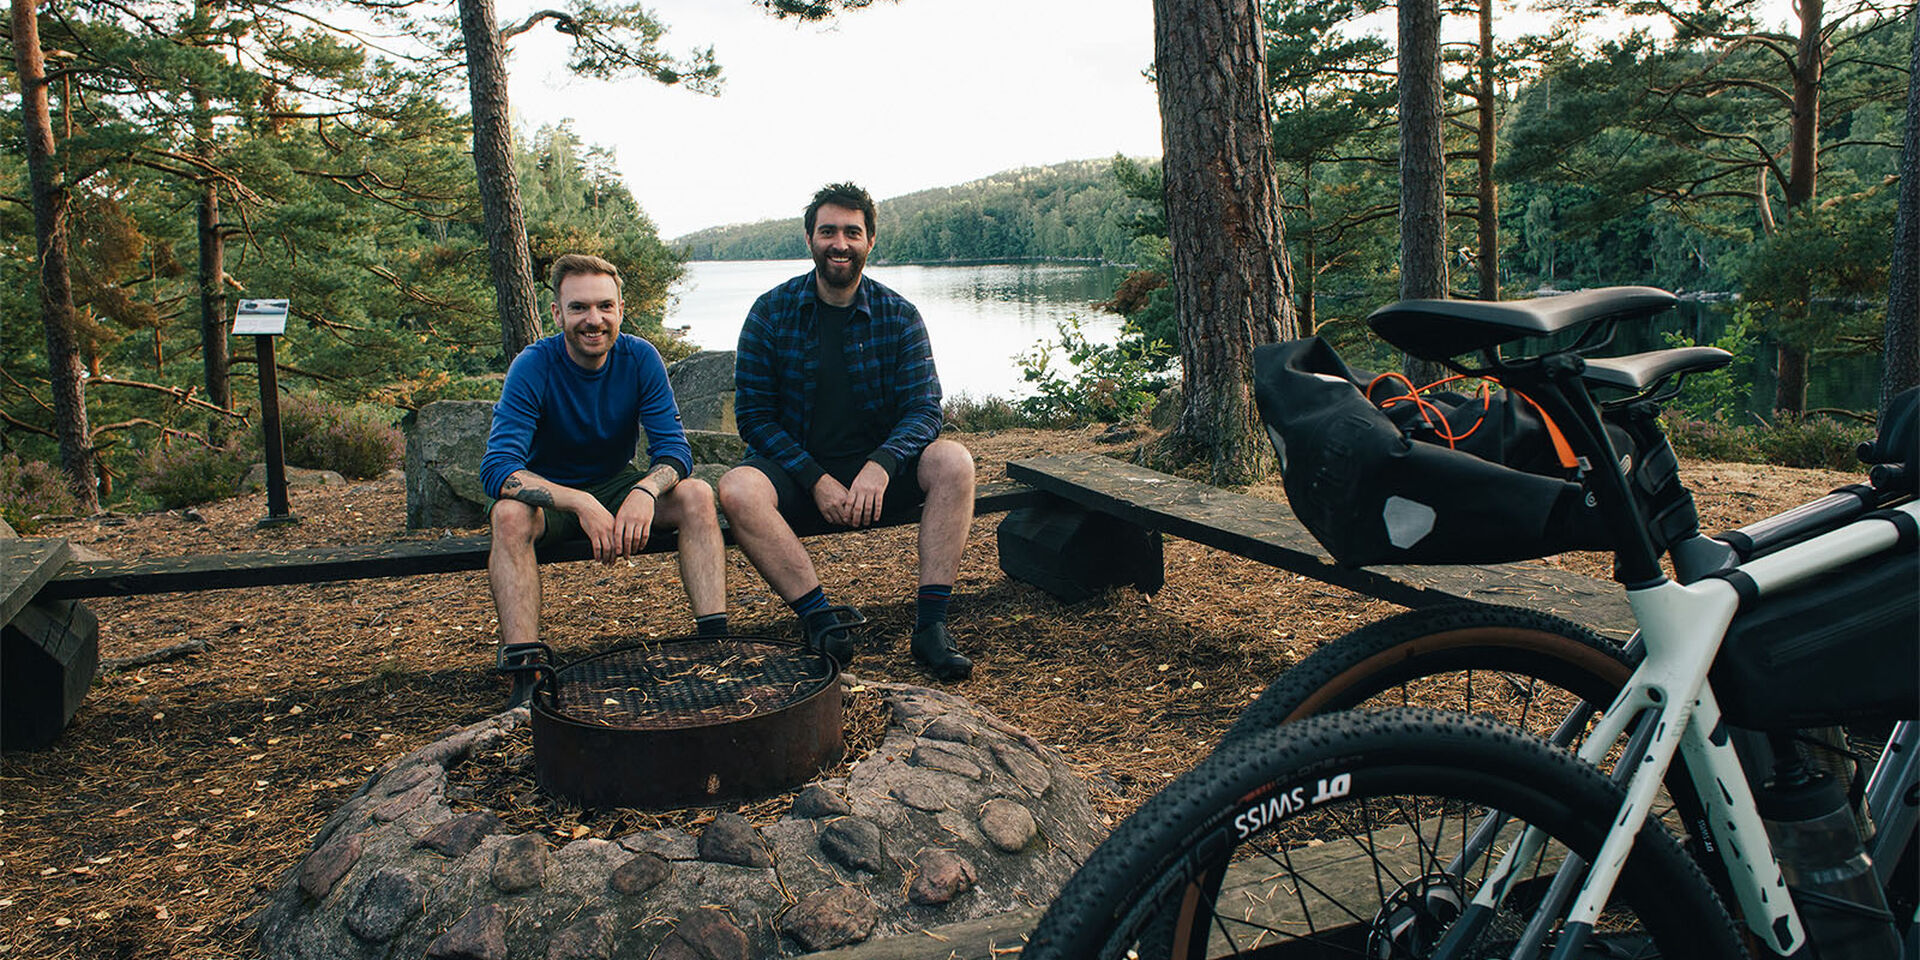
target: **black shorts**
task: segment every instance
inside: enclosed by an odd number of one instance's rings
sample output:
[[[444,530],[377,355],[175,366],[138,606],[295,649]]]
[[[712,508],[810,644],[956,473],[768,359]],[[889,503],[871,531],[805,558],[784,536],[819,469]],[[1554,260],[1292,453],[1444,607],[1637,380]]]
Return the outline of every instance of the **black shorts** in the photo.
[[[776,462],[768,458],[752,454],[741,465],[754,468],[767,476],[776,491],[779,511],[795,529],[807,527],[833,527],[819,513],[811,489],[802,489],[800,482]],[[885,521],[917,509],[926,498],[917,476],[919,456],[902,461],[890,480],[883,496],[880,520]],[[852,461],[820,461],[826,472],[844,485],[849,485],[868,461],[863,458]]]

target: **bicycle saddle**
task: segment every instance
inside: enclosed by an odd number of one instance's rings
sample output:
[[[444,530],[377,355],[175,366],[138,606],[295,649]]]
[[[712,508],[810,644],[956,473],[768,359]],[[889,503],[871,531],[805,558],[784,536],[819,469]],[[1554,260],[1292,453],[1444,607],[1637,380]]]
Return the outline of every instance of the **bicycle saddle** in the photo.
[[[1403,300],[1377,309],[1367,318],[1371,328],[1387,342],[1420,359],[1438,361],[1524,338],[1575,330],[1595,322],[1644,319],[1674,307],[1678,301],[1671,293],[1651,287],[1617,286],[1518,301],[1486,301],[1426,299]]]
[[[1586,359],[1582,378],[1592,383],[1634,391],[1642,391],[1673,375],[1700,372],[1725,366],[1731,362],[1732,354],[1719,348],[1699,346],[1673,348],[1617,357]]]

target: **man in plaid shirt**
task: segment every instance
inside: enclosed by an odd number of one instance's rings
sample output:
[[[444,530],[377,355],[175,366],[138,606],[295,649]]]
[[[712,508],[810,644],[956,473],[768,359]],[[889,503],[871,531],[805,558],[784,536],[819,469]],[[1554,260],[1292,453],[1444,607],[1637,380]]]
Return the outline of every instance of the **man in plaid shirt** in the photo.
[[[874,243],[874,203],[863,189],[843,182],[820,189],[805,211],[806,240],[816,268],[760,296],[747,315],[736,353],[735,418],[750,455],[719,482],[718,494],[734,537],[748,558],[799,617],[811,648],[849,662],[864,620],[854,608],[830,603],[794,526],[799,524],[861,528],[919,505],[917,618],[910,649],[925,669],[939,679],[965,679],[973,664],[956,650],[946,624],[947,608],[972,519],[975,470],[970,452],[953,440],[937,439],[942,425],[941,391],[924,324],[912,303],[862,273]]]

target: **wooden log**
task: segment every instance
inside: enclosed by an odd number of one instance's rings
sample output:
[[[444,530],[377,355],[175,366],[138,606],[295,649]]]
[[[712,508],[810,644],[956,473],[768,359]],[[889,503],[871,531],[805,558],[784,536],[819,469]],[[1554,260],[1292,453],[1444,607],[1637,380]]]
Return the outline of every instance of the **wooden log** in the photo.
[[[264,552],[251,552],[119,561],[71,562],[42,577],[35,584],[41,598],[70,599],[310,583],[482,570],[486,567],[489,537],[477,535],[429,540]],[[974,507],[978,514],[1005,511],[1040,502],[1045,496],[1021,484],[998,482],[979,486]],[[573,541],[540,550],[540,562],[592,559],[591,546],[584,541]],[[650,538],[644,553],[672,552],[678,545],[674,531],[661,531]],[[797,529],[803,537],[844,531],[843,527]],[[918,511],[888,520],[884,527],[918,522]]]
[[[1524,606],[1556,614],[1623,638],[1631,632],[1635,623],[1619,585],[1536,564],[1495,564],[1354,568],[1337,565],[1284,504],[1194,482],[1096,454],[1077,454],[1034,458],[1008,463],[1009,477],[1055,496],[1143,527],[1211,546],[1266,564],[1409,607],[1466,600]]]
[[[7,749],[38,748],[51,744],[68,725],[90,687],[98,666],[98,624],[94,615],[80,603],[67,600],[37,600],[21,608],[0,630],[0,745]]]

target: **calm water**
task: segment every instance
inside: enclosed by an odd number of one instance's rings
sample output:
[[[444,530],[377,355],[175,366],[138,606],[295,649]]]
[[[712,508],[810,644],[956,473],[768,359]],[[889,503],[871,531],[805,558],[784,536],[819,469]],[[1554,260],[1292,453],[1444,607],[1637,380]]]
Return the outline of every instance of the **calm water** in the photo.
[[[1089,304],[1108,297],[1124,272],[1117,267],[1079,264],[993,264],[966,266],[869,266],[867,275],[903,294],[919,308],[927,325],[943,387],[946,395],[1023,395],[1028,392],[1015,356],[1055,337],[1056,324],[1077,315],[1091,339],[1110,343],[1120,335],[1121,318],[1095,310]],[[734,350],[747,309],[761,293],[812,268],[808,260],[689,262],[685,280],[675,289],[680,301],[665,320],[669,327],[687,326],[689,339],[707,349]]]

